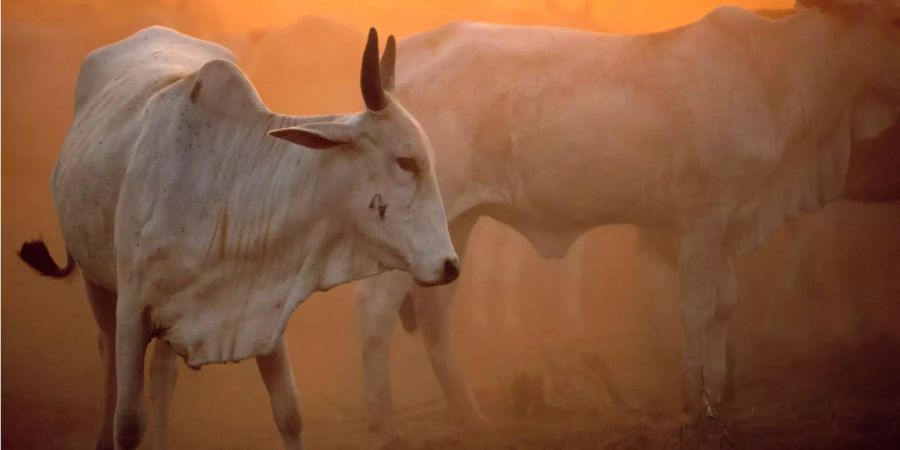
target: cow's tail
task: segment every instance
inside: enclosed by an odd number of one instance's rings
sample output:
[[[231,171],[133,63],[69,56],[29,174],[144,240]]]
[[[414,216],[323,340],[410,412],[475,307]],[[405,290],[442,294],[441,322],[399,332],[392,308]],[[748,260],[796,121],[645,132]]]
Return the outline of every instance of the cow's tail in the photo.
[[[411,293],[407,293],[399,309],[399,314],[403,328],[406,332],[411,334],[416,332],[418,329],[418,325],[415,306],[414,302],[414,298]]]
[[[59,279],[67,277],[74,271],[76,264],[70,253],[67,250],[67,262],[65,267],[61,267],[54,261],[42,239],[37,239],[30,241],[24,242],[19,250],[18,255],[22,260],[42,275]]]

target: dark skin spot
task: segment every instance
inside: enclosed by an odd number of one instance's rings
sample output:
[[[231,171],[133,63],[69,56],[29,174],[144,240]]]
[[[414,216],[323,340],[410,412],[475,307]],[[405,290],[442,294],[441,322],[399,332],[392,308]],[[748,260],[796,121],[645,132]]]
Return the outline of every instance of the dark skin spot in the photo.
[[[370,209],[377,209],[380,218],[383,220],[385,216],[387,207],[388,205],[382,201],[380,194],[376,194],[372,199],[368,207]]]

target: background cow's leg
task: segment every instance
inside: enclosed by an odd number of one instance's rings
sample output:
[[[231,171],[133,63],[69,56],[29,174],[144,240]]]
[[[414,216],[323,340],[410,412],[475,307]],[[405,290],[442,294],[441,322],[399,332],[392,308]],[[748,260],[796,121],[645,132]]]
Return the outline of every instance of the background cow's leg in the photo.
[[[176,383],[178,369],[177,362],[177,356],[169,344],[159,338],[155,343],[152,358],[150,364],[150,394],[152,411],[151,424],[155,450],[164,450],[169,448],[168,419],[170,402]]]
[[[477,406],[469,385],[454,353],[452,329],[452,309],[457,283],[439,287],[415,290],[416,306],[421,329],[421,334],[434,371],[452,413],[467,427],[484,427],[487,423]]]
[[[586,239],[578,239],[571,247],[566,258],[567,260],[565,278],[558,288],[559,292],[559,301],[561,305],[561,313],[562,325],[559,329],[568,336],[580,337],[584,332],[585,328],[583,309],[583,277],[586,260]],[[524,305],[518,305],[520,309]]]
[[[114,449],[113,438],[113,430],[116,396],[115,357],[116,309],[116,294],[100,287],[83,277],[86,291],[95,319],[99,327],[98,344],[104,376],[104,406],[102,426],[96,445],[96,450],[110,450]]]
[[[694,417],[704,405],[705,390],[702,376],[704,339],[709,325],[714,315],[716,303],[717,286],[723,260],[721,243],[726,221],[716,216],[696,221],[682,233],[679,244],[679,295],[681,303],[684,341],[683,367],[684,373],[684,397],[686,410]],[[715,413],[710,408],[707,413]]]
[[[114,437],[116,450],[129,450],[137,448],[142,439],[146,423],[146,416],[142,395],[143,391],[144,357],[149,338],[149,327],[143,311],[118,302],[117,310],[116,347],[115,345],[117,398],[114,422]]]
[[[364,386],[368,411],[371,419],[370,430],[376,437],[376,448],[399,446],[403,442],[392,422],[392,401],[389,374],[389,348],[402,302],[414,285],[412,277],[403,272],[393,271],[361,282],[357,292],[357,306],[358,324],[361,336],[364,373]]]
[[[270,397],[270,402],[275,422],[283,440],[286,450],[302,450],[302,423],[300,411],[300,398],[296,386],[284,337],[279,338],[273,353],[256,358],[257,365]]]
[[[454,352],[452,330],[453,302],[460,280],[448,285],[431,288],[416,287],[413,295],[422,338],[433,368],[451,412],[465,427],[482,428],[487,426],[487,422],[477,406],[464,372],[460,366]],[[449,224],[450,234],[462,266],[464,259],[468,240],[478,217],[467,214],[459,217]]]
[[[725,383],[728,369],[727,362],[727,325],[737,299],[737,291],[736,280],[731,259],[724,257],[720,265],[719,276],[717,282],[715,312],[708,326],[706,337],[704,364],[704,380],[706,389],[713,406],[719,402],[725,389]]]

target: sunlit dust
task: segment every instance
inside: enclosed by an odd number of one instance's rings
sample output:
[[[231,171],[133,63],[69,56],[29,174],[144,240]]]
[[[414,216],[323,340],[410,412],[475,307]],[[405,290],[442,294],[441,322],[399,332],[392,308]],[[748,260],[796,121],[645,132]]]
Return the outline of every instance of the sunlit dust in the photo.
[[[97,328],[80,281],[62,282],[39,278],[14,255],[21,242],[42,235],[57,261],[63,261],[64,249],[48,181],[71,122],[79,65],[87,53],[157,23],[228,46],[270,109],[290,114],[319,114],[360,110],[359,58],[369,26],[402,39],[458,20],[577,28],[604,33],[644,33],[665,30],[698,20],[718,5],[730,4],[757,10],[793,9],[794,0],[635,0],[627,2],[608,0],[368,0],[352,1],[232,0],[88,1],[4,0],[2,23],[2,296],[2,444],[8,448],[93,449],[102,414],[103,383],[97,348]],[[681,327],[672,239],[621,225],[598,228],[581,237],[564,260],[541,260],[529,241],[487,217],[479,222],[469,243],[454,312],[455,350],[492,429],[462,432],[451,417],[420,338],[401,331],[394,332],[390,370],[396,424],[416,448],[651,448],[677,445],[681,402]],[[896,416],[899,403],[893,381],[900,379],[900,313],[899,240],[891,239],[900,225],[897,203],[867,204],[837,201],[819,214],[804,216],[782,229],[766,246],[737,263],[740,300],[733,318],[734,389],[728,424],[739,423],[738,436],[757,447],[879,447],[883,417]],[[286,333],[303,407],[304,440],[310,449],[360,449],[370,444],[353,284],[315,295],[294,313]],[[181,369],[172,407],[172,441],[179,448],[281,448],[266,390],[252,361],[235,365],[209,366],[198,372]],[[543,411],[527,420],[516,419],[515,392],[531,376],[543,383]],[[656,254],[647,248],[660,241],[667,250]],[[141,448],[151,448],[152,431]]]

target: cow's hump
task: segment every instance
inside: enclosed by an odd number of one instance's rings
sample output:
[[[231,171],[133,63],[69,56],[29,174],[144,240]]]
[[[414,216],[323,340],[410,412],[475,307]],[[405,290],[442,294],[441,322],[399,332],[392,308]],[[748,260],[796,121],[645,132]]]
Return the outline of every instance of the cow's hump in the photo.
[[[83,107],[99,97],[101,92],[113,89],[128,89],[132,91],[143,92],[150,88],[161,89],[184,76],[197,71],[209,60],[220,60],[233,61],[234,57],[229,50],[217,44],[197,39],[165,27],[153,26],[142,30],[121,41],[94,50],[82,61],[76,91],[76,113]]]

